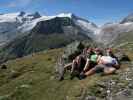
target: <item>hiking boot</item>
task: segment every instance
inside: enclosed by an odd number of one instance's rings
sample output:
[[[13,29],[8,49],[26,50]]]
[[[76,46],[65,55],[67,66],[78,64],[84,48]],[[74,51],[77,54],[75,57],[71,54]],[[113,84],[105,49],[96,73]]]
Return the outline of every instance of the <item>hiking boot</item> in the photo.
[[[80,80],[81,80],[80,75],[76,75],[76,77]]]
[[[70,79],[71,80],[73,80],[76,75],[72,73],[71,72]]]
[[[59,81],[63,81],[64,79],[64,77],[59,77]]]
[[[84,74],[80,74],[79,77],[80,80],[85,79],[87,76]]]

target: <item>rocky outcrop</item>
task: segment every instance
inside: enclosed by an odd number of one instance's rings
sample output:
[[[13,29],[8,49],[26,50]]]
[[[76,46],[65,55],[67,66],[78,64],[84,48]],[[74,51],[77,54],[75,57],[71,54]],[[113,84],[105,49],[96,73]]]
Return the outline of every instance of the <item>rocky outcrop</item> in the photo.
[[[67,46],[64,52],[63,58],[69,61],[71,61],[77,56],[82,53],[83,50],[85,46],[80,42],[76,41],[78,42],[74,42]]]
[[[130,57],[129,59],[128,55],[127,55],[122,51],[118,51],[120,52],[116,52],[115,55],[118,59],[120,62],[126,61],[130,61]]]

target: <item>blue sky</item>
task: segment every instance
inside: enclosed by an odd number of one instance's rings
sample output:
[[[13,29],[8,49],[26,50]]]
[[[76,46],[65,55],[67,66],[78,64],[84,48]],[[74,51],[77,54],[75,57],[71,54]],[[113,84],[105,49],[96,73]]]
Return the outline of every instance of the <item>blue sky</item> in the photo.
[[[64,12],[71,12],[79,16],[87,19],[99,25],[103,24],[107,22],[118,21],[124,17],[131,13],[133,13],[133,0],[0,0],[0,13],[17,12],[21,11],[32,12],[38,11],[43,14],[48,15],[53,15],[58,14]]]

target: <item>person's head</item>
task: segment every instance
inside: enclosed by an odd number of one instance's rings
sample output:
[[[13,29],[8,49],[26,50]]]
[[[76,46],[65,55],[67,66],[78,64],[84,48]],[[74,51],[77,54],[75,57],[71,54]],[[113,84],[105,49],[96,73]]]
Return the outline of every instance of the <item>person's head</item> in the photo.
[[[93,52],[93,48],[88,48],[87,51],[87,53],[92,53]]]
[[[107,48],[106,51],[107,56],[110,56],[112,53],[112,49],[111,48]]]
[[[97,55],[102,55],[102,50],[98,48],[94,48],[96,49],[94,50]]]

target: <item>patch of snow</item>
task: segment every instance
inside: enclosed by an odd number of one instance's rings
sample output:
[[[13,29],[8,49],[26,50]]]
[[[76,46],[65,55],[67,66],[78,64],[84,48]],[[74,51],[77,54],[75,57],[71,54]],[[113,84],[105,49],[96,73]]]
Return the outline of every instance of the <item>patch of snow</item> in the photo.
[[[9,14],[4,14],[0,15],[0,22],[15,22],[16,21],[16,17],[20,14],[18,13],[7,13]]]
[[[62,13],[56,16],[59,17],[67,17],[71,18],[72,17],[72,13]]]

